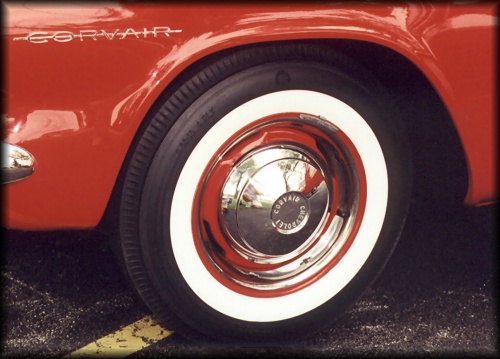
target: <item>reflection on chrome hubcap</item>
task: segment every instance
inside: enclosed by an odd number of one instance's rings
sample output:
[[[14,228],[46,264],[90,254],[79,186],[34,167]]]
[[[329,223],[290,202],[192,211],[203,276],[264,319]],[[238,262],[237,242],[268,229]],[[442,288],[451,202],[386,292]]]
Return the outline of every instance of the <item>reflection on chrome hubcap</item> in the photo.
[[[237,134],[222,148],[200,184],[197,200],[199,205],[192,218],[197,224],[197,248],[206,266],[226,285],[239,288],[250,295],[259,295],[263,290],[280,295],[308,281],[317,279],[334,264],[335,260],[350,243],[356,220],[361,218],[358,212],[360,204],[360,175],[359,162],[352,154],[354,147],[346,145],[350,140],[335,127],[323,125],[324,119],[309,115],[287,114],[274,119],[263,119],[250,128]]]
[[[327,191],[315,198],[315,210],[310,220],[311,211],[309,201],[306,196],[311,194],[325,181],[312,159],[292,148],[285,149],[272,146],[251,153],[238,165],[234,167],[222,189],[221,196],[235,205],[224,208],[221,222],[235,243],[235,249],[257,261],[274,262],[275,258],[268,256],[284,255],[295,250],[305,243],[325,215],[328,202],[328,195]],[[308,227],[304,228],[308,222],[312,222]]]

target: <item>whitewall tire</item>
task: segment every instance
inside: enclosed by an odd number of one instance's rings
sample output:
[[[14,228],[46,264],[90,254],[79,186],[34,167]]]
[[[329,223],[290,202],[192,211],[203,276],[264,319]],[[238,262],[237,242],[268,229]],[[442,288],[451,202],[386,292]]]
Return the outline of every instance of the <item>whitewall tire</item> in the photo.
[[[376,277],[388,259],[398,239],[405,219],[411,191],[411,161],[398,109],[388,92],[367,73],[342,55],[320,46],[292,44],[241,50],[228,55],[191,76],[178,90],[158,103],[134,151],[125,180],[120,213],[120,228],[124,260],[133,283],[142,298],[162,322],[187,337],[237,341],[287,340],[322,329],[344,312]]]

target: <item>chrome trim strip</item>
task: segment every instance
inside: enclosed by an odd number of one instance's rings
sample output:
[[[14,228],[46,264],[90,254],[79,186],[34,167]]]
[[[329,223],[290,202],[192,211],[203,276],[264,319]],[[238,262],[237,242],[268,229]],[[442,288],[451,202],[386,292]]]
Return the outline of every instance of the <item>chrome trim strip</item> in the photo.
[[[33,156],[26,150],[16,145],[8,144],[1,142],[2,156],[2,176],[1,183],[6,184],[22,180],[28,177],[34,172],[35,160]]]

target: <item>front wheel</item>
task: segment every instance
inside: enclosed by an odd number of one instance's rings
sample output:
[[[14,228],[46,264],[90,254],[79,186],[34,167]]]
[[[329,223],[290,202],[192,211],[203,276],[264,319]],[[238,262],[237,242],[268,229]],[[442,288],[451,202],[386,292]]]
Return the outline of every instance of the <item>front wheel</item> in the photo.
[[[329,324],[351,305],[382,269],[399,237],[406,214],[411,190],[410,157],[397,106],[375,79],[343,56],[323,47],[294,44],[243,50],[221,59],[192,77],[158,109],[139,142],[126,175],[120,214],[120,229],[124,257],[131,279],[142,298],[162,322],[185,336],[235,341],[270,341],[293,338],[314,332]]]

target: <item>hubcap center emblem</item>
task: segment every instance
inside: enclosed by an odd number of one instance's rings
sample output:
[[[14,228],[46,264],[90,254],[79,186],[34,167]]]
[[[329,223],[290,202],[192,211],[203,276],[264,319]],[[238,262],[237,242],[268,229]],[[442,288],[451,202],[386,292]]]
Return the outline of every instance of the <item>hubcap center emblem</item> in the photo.
[[[308,199],[300,192],[296,191],[290,191],[277,198],[271,209],[271,220],[273,225],[277,231],[283,234],[290,234],[298,232],[306,225],[310,212],[310,207]]]

